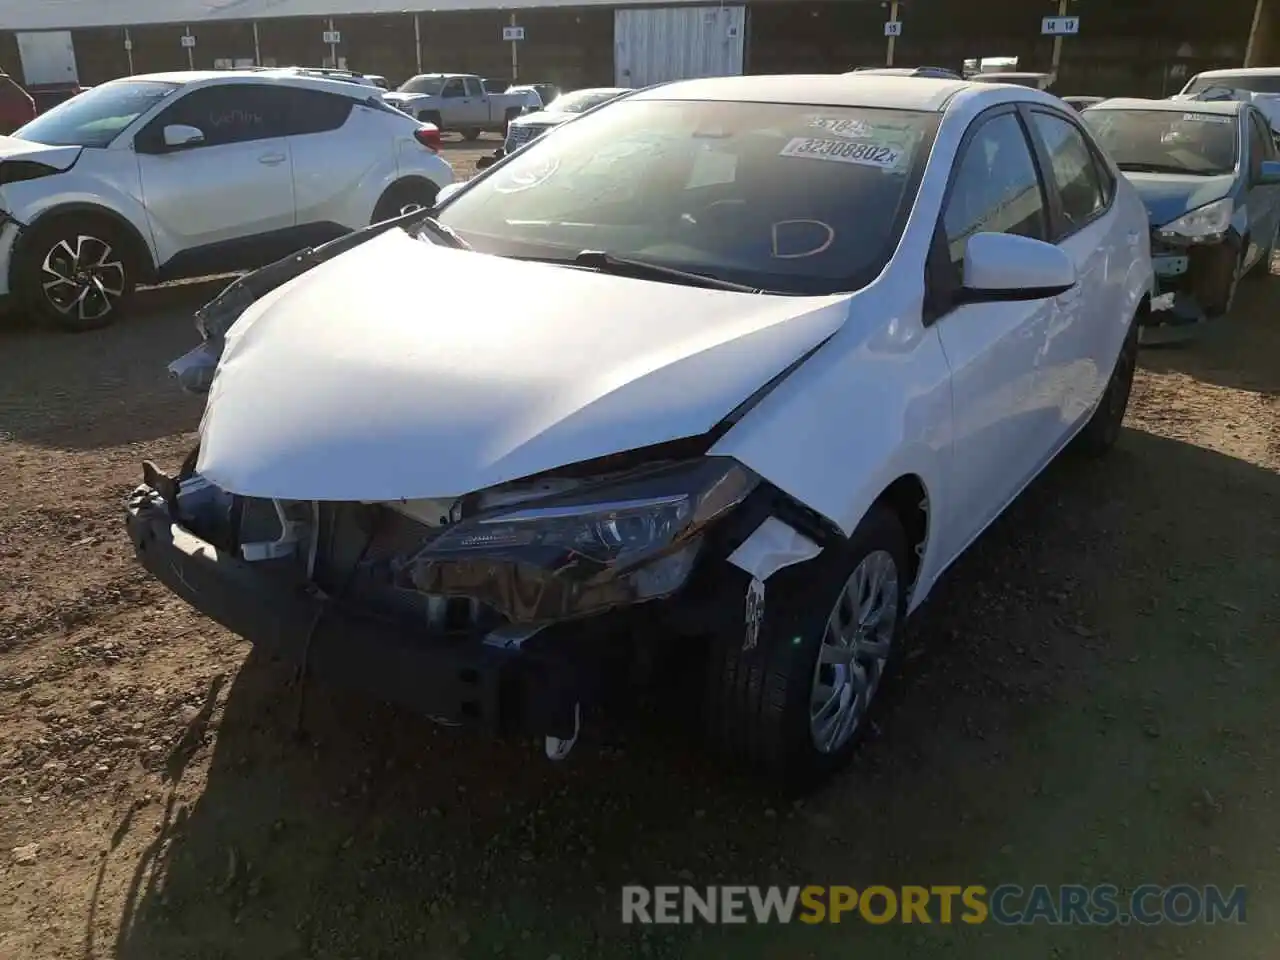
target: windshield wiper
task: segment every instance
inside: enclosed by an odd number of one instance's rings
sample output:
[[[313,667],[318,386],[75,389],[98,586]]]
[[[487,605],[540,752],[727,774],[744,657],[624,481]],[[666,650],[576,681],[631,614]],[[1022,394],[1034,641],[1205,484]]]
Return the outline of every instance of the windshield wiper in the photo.
[[[1181,174],[1188,175],[1202,175],[1207,176],[1214,175],[1214,171],[1198,171],[1174,164],[1166,164],[1147,162],[1118,162],[1117,165],[1122,171]]]
[[[648,278],[673,281],[691,286],[756,294],[763,293],[761,289],[707,275],[691,272],[638,260],[617,257],[604,251],[584,250],[567,262],[602,272],[644,279]]]

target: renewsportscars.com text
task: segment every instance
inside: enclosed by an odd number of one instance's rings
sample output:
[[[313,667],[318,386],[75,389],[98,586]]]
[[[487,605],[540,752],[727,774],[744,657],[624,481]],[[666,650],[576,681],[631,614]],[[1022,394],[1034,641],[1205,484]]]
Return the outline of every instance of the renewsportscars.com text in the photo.
[[[645,924],[762,924],[863,922],[871,924],[910,923],[1028,925],[1037,923],[1090,926],[1124,924],[1155,925],[1159,924],[1242,923],[1246,922],[1246,889],[1239,886],[1229,889],[1210,886],[1143,884],[1125,893],[1116,885],[1023,886],[1006,884],[989,888],[981,885],[887,886],[804,886],[782,887],[726,886],[697,888],[692,886],[622,887],[622,922]]]

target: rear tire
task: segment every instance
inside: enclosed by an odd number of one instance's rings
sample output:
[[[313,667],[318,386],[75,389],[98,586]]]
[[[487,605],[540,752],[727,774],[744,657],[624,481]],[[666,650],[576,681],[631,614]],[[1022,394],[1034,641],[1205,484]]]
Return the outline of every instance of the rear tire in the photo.
[[[37,222],[25,240],[13,266],[12,285],[20,303],[42,324],[71,332],[83,332],[111,325],[127,310],[136,288],[139,266],[133,243],[107,218],[90,214],[74,214]]]
[[[1139,329],[1141,316],[1132,322],[1103,395],[1089,421],[1073,440],[1072,446],[1074,451],[1084,456],[1097,458],[1106,455],[1119,439],[1135,376],[1139,346]]]
[[[439,190],[435,185],[423,180],[406,180],[394,184],[387,189],[376,204],[371,223],[379,223],[399,216],[406,207],[413,205],[429,208],[434,205]]]
[[[476,128],[468,128],[461,131],[463,139],[469,142],[474,142],[480,138],[482,131]]]
[[[779,781],[785,791],[803,791],[813,788],[847,765],[879,706],[876,694],[901,663],[909,577],[907,537],[897,516],[886,505],[874,505],[849,539],[828,547],[815,559],[778,571],[748,593],[743,617],[759,624],[754,644],[749,630],[727,629],[711,643],[706,706],[706,731],[711,745],[723,754]],[[879,585],[868,594],[862,591],[867,584]]]

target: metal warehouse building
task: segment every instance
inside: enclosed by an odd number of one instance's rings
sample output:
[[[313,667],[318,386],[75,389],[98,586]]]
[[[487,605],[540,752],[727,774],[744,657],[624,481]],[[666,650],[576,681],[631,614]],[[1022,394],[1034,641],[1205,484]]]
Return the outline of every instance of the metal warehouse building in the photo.
[[[594,0],[537,0],[499,5],[482,0],[0,0],[0,65],[31,86],[77,82],[91,85],[122,75],[172,69],[335,63],[400,81],[419,71],[455,71],[550,82],[566,87],[615,84],[633,86],[682,77],[744,73],[835,71],[887,62],[960,67],[967,58],[1018,56],[1020,69],[1049,69],[1054,41],[1041,33],[1044,16],[1064,14],[1080,18],[1078,34],[1064,38],[1057,90],[1064,93],[1161,95],[1180,88],[1186,76],[1201,69],[1264,62],[1275,53],[1280,20],[1269,8],[1280,0],[1219,0],[1211,6],[1196,0],[760,0],[746,4],[667,1],[640,5]]]

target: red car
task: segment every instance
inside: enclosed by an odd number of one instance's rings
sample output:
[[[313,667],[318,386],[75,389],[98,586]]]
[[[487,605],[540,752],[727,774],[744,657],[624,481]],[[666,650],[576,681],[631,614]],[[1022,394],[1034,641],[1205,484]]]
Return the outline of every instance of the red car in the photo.
[[[7,74],[0,72],[0,134],[8,135],[35,118],[37,112],[34,100],[22,87]]]

